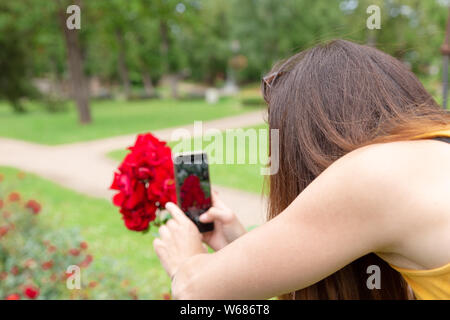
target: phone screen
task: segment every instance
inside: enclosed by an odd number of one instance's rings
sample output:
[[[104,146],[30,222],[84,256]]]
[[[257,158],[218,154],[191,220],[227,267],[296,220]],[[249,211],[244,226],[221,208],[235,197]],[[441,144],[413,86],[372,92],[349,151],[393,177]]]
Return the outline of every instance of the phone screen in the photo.
[[[200,232],[212,231],[214,228],[214,223],[201,223],[198,217],[212,206],[211,195],[211,191],[207,158],[206,153],[189,153],[175,156],[174,161],[175,175],[178,205],[182,210],[197,226]]]

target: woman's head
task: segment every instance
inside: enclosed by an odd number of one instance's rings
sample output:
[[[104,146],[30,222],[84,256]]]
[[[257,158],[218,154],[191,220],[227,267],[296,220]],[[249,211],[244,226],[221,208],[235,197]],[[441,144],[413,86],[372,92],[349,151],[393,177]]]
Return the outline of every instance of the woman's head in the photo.
[[[280,163],[278,173],[270,177],[269,218],[273,217],[285,209],[307,185],[333,162],[347,153],[366,144],[410,138],[431,129],[450,125],[450,116],[440,108],[413,73],[409,71],[403,63],[377,49],[343,40],[335,40],[299,53],[274,67],[263,83],[263,94],[269,106],[268,117],[270,129],[279,129],[279,139]],[[327,283],[328,291],[334,292],[329,284],[346,281],[342,274],[333,281],[325,279],[322,284]],[[339,298],[339,292],[326,296]]]

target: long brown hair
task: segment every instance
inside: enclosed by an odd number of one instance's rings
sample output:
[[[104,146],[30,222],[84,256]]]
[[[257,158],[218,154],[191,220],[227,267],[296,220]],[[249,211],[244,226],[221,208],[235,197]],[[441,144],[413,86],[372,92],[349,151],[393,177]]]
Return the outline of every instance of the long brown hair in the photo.
[[[271,83],[263,90],[269,106],[268,117],[270,129],[279,129],[280,149],[279,172],[269,178],[270,189],[269,193],[268,220],[281,212],[322,172],[333,162],[347,153],[367,144],[409,139],[431,130],[441,129],[450,125],[450,115],[437,104],[412,72],[400,61],[374,48],[343,40],[334,40],[299,53],[274,67],[269,76]],[[385,262],[373,253],[360,258],[328,277],[311,286],[280,297],[286,299],[406,299],[412,295],[402,277]],[[381,268],[381,289],[370,290],[366,287],[367,267],[374,264]]]

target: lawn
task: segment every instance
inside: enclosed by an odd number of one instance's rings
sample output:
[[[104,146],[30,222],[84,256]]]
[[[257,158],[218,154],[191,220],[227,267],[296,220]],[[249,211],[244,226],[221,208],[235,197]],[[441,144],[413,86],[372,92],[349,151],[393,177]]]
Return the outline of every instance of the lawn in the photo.
[[[244,164],[210,164],[210,171],[211,183],[261,194],[263,188],[264,176],[260,174],[260,170],[263,166],[259,163],[253,164],[250,163],[249,154],[250,154],[248,141],[247,139],[245,145],[236,143],[232,146],[227,148],[224,138],[223,152],[224,156],[230,152],[234,152],[235,158],[237,154],[244,153],[246,155]],[[129,151],[126,150],[117,150],[108,154],[108,156],[116,160],[121,161]],[[251,129],[259,130],[262,129],[267,130],[267,125],[262,125],[244,129],[244,130]],[[205,139],[197,138],[201,140],[203,149],[214,141],[205,141]],[[196,150],[194,151],[200,150],[194,147],[194,139],[190,143],[191,148],[184,151]],[[260,142],[258,142],[257,150],[253,150],[252,152],[260,152]],[[172,148],[179,142],[169,142],[169,144]],[[212,157],[212,152],[208,152],[208,156]],[[221,137],[225,137],[223,133]],[[263,154],[267,155],[267,151]]]
[[[19,191],[25,199],[33,198],[42,203],[43,210],[40,214],[41,218],[52,224],[56,228],[69,228],[78,227],[82,235],[89,244],[89,249],[94,257],[94,264],[101,257],[110,257],[135,277],[130,280],[132,286],[135,286],[143,299],[162,299],[162,294],[170,291],[170,282],[154,252],[152,246],[153,237],[151,233],[143,234],[127,230],[122,223],[120,215],[116,207],[106,200],[91,198],[61,187],[51,182],[28,173],[22,180],[18,178],[18,170],[4,167],[0,167],[0,173],[5,176],[1,187]],[[115,269],[118,266],[110,266]]]
[[[79,125],[75,108],[71,103],[68,111],[50,114],[32,103],[25,104],[29,112],[25,114],[14,114],[6,102],[0,100],[0,136],[24,140],[44,144],[52,145],[89,140],[171,127],[184,124],[191,123],[195,120],[207,120],[240,114],[252,110],[251,108],[242,107],[236,98],[222,98],[217,104],[211,105],[202,100],[180,100],[162,99],[131,101],[92,101],[91,106],[93,119],[93,123],[89,125]]]

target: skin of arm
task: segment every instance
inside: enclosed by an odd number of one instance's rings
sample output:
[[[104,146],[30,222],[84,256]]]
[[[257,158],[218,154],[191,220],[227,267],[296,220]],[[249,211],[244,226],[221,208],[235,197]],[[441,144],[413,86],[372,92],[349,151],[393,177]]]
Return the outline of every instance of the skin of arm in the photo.
[[[190,244],[185,241],[190,235],[181,231],[191,229],[178,226],[178,236],[154,244],[158,256],[167,263],[165,267],[172,279],[172,292],[175,299],[264,299],[309,286],[340,269],[354,260],[370,252],[383,252],[396,244],[410,227],[405,221],[403,212],[407,211],[416,204],[410,201],[405,192],[404,174],[397,164],[392,164],[392,154],[391,149],[374,145],[352,152],[334,163],[318,177],[279,215],[265,224],[247,233],[222,249],[212,254],[208,254],[199,249],[183,254],[187,247],[194,248],[195,244]]]

